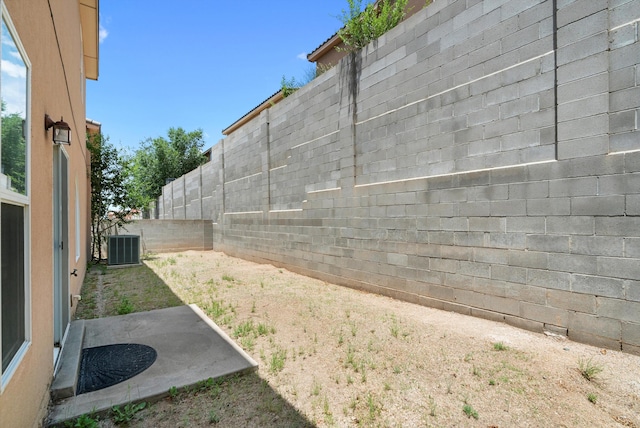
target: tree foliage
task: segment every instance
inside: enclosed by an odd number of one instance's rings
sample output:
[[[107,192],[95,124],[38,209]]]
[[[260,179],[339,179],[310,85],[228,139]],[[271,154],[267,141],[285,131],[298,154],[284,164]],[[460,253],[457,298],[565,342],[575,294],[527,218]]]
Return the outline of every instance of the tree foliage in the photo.
[[[131,180],[127,183],[127,189],[131,201],[134,207],[142,209],[148,207],[149,203],[161,195],[163,187],[169,179],[177,178],[193,170],[205,162],[202,151],[204,145],[203,132],[200,128],[190,133],[179,127],[168,129],[167,139],[160,137],[149,139],[141,143],[141,147],[128,159],[128,169]]]
[[[362,10],[361,0],[348,0],[348,10],[342,10],[342,14],[338,18],[343,22],[343,28],[338,31],[338,35],[349,50],[353,50],[360,49],[379,37],[402,21],[406,13],[406,8],[408,0],[382,0],[369,4]]]
[[[25,177],[26,167],[26,147],[23,129],[23,125],[24,121],[21,115],[17,113],[5,114],[5,101],[2,102],[1,131],[0,141],[2,142],[1,153],[1,157],[2,173],[11,179],[11,188],[15,191],[21,194],[26,194],[26,181]]]
[[[127,218],[130,213],[130,206],[129,199],[126,189],[127,176],[124,167],[125,160],[120,156],[116,148],[108,142],[108,138],[100,134],[87,134],[87,147],[91,156],[91,169],[90,173],[91,183],[91,220],[92,242],[92,258],[99,261],[102,257],[101,248],[106,236],[112,228],[121,226],[127,222]]]

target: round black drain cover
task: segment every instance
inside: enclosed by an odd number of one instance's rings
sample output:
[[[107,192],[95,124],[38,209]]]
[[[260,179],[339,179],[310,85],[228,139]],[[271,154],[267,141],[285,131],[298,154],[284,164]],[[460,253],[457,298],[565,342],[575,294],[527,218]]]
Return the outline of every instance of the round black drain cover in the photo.
[[[115,344],[82,349],[80,370],[77,387],[77,395],[98,390],[117,384],[133,377],[150,367],[156,361],[157,353],[151,346],[139,344]]]

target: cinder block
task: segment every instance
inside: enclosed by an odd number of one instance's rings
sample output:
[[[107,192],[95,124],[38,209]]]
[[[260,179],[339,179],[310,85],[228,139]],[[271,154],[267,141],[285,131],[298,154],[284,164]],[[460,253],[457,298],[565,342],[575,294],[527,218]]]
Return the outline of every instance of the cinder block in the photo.
[[[486,295],[484,302],[484,309],[486,309],[508,315],[520,315],[520,303],[517,299],[512,299],[499,296]]]
[[[520,250],[521,249],[525,249],[526,243],[526,236],[522,233],[511,233],[491,232],[485,235],[485,246],[493,248],[497,248],[514,249]]]
[[[638,355],[640,355],[640,347],[628,344],[624,342],[621,343],[621,347],[620,349],[624,352],[631,354]]]
[[[454,232],[454,245],[469,247],[483,247],[485,244],[485,234],[482,232]]]
[[[505,232],[506,228],[506,219],[502,218],[476,217],[470,217],[468,220],[468,225],[469,231],[492,232]]]
[[[620,4],[615,7],[611,7],[610,18],[610,26],[615,27],[631,22],[640,18],[640,12],[636,1],[630,1],[626,2],[620,2]]]
[[[550,196],[549,190],[550,188],[548,181],[539,181],[535,182],[521,183],[509,184],[509,199],[517,199],[540,198],[546,198]],[[566,196],[564,195],[552,195],[555,196]]]
[[[491,278],[496,280],[500,280],[512,283],[526,284],[526,277],[527,269],[522,267],[507,266],[501,265],[492,265],[490,270],[491,274]]]
[[[559,4],[558,11],[557,24],[559,27],[563,27],[608,8],[608,0],[593,0],[587,3],[579,1],[573,1],[563,6]]]
[[[520,315],[522,318],[562,327],[568,325],[569,317],[570,312],[563,309],[554,308],[546,306],[534,304],[526,302],[520,302]]]
[[[621,339],[612,339],[600,336],[589,332],[585,332],[580,330],[575,329],[573,330],[568,330],[567,336],[570,340],[587,344],[601,348],[616,350],[621,350],[622,348]]]
[[[585,274],[591,274],[595,275],[597,272],[597,258],[594,256],[571,254],[566,254],[558,253],[550,256],[549,261],[549,269],[561,272],[565,272]]]
[[[552,307],[590,314],[596,314],[596,297],[592,295],[588,295],[559,290],[547,290],[546,294],[547,296],[547,304]]]
[[[621,77],[619,77],[615,80],[611,77],[609,73],[601,72],[603,73],[596,74],[568,82],[558,86],[558,103],[565,103],[588,95],[607,94],[609,91],[611,85],[618,84],[619,86]],[[629,74],[633,77],[633,73],[626,73]],[[630,68],[626,70],[632,70]]]
[[[611,236],[634,237],[640,237],[640,217],[595,217],[595,235]]]
[[[557,180],[549,180],[549,196],[554,197],[577,196],[596,195],[598,191],[598,177],[582,177],[578,178],[573,178]]]
[[[537,286],[549,289],[564,290],[570,290],[570,277],[569,273],[537,269],[528,269],[527,274],[527,285]]]
[[[609,112],[609,93],[601,93],[586,97],[585,96],[584,89],[582,93],[582,98],[577,100],[564,102],[558,105],[558,122],[564,122]]]
[[[627,344],[632,345],[636,347],[640,350],[640,323],[624,322],[622,324],[622,340],[623,344]]]
[[[621,133],[626,132],[633,131],[637,129],[636,118],[636,110],[629,110],[610,114],[609,129],[610,133]]]
[[[573,160],[569,160],[559,163],[564,177],[574,177],[597,176],[601,176],[619,174],[624,171],[624,157],[616,156],[592,156],[594,157],[582,158],[578,158]]]
[[[622,237],[597,236],[593,235],[589,236],[579,235],[572,235],[570,239],[571,243],[570,253],[579,254],[602,256],[623,257],[624,242]]]
[[[458,205],[459,211],[460,216],[490,216],[490,206],[489,202],[485,201],[476,201],[472,202],[461,203]]]
[[[502,201],[491,201],[491,216],[522,216],[526,215],[527,211],[527,203],[525,199],[512,199],[514,200]]]
[[[637,259],[640,259],[640,238],[625,238],[624,243],[624,253],[625,257],[629,257]]]
[[[541,217],[507,217],[506,232],[509,233],[518,232],[527,233],[545,233],[546,227],[546,223],[545,218]]]
[[[610,257],[597,257],[597,271],[598,275],[611,277],[636,280],[640,279],[640,264],[637,259],[614,258]]]
[[[570,241],[568,235],[557,235],[535,234],[531,234],[526,237],[527,241],[526,248],[532,251],[555,252],[568,252],[570,247],[569,243]]]
[[[516,116],[508,119],[490,122],[485,125],[485,138],[491,138],[516,132],[520,130],[519,125],[519,120]]]
[[[571,62],[558,67],[557,72],[558,76],[558,86],[584,78],[602,73],[609,73],[609,55],[605,52],[601,52],[601,53],[587,57],[578,61]],[[564,99],[559,99],[560,103]]]
[[[571,211],[570,198],[546,198],[544,199],[528,199],[526,205],[527,211],[527,215],[534,216],[557,216],[570,215]]]
[[[599,33],[577,41],[569,40],[559,40],[559,45],[564,47],[558,48],[557,56],[558,66],[581,60],[608,50],[609,45],[608,40],[608,33],[604,27]]]
[[[608,75],[609,87],[609,91],[613,92],[618,91],[622,89],[633,88],[636,84],[636,71],[635,67],[631,66],[611,71]]]
[[[537,93],[526,96],[522,96],[515,100],[500,104],[500,119],[507,119],[516,116],[520,116],[526,113],[535,112],[540,110],[540,99]]]
[[[396,254],[390,253],[392,254],[387,254],[387,262],[392,265],[407,266],[408,264],[408,256],[405,254]]]
[[[571,291],[578,293],[615,298],[624,298],[625,292],[625,281],[618,279],[589,275],[572,274],[571,279]]]
[[[459,268],[458,272],[462,275],[465,275],[474,278],[491,278],[491,266],[488,264],[469,261],[470,257],[466,257],[468,259],[460,261],[458,268]],[[471,249],[469,252],[471,253]]]
[[[608,29],[608,22],[609,14],[606,7],[588,16],[585,16],[579,20],[559,27],[557,36],[558,38],[558,47],[561,48],[577,41],[582,40],[602,32]],[[558,16],[562,15],[563,11],[559,11]]]
[[[538,23],[552,16],[553,12],[551,5],[544,2],[540,2],[540,3],[518,13],[518,23],[520,28],[524,28],[535,23]]]
[[[508,250],[508,265],[537,269],[548,269],[548,254],[543,252],[538,252],[514,250]]]
[[[520,317],[504,315],[504,320],[506,323],[515,327],[530,331],[542,333],[544,328],[544,323],[530,320],[524,319]]]
[[[622,155],[624,163],[623,172],[640,172],[640,151],[638,152],[633,152]]]
[[[616,299],[605,297],[597,297],[597,314],[602,317],[611,318],[638,324],[640,321],[640,303],[620,299]]]
[[[571,215],[586,216],[592,215],[595,216],[620,216],[625,214],[625,197],[622,195],[615,195],[611,196],[603,196],[577,197],[571,198]]]
[[[519,301],[532,303],[540,305],[546,305],[546,288],[514,283],[508,283],[505,293],[506,297],[512,298]]]
[[[616,341],[620,341],[621,337],[621,322],[616,319],[608,318],[595,315],[578,312],[569,312],[569,322],[568,326],[569,332],[569,338],[576,341],[578,332],[592,336],[596,339],[598,337]],[[585,341],[582,335],[582,341]]]
[[[624,133],[610,135],[610,153],[613,153],[627,151],[631,151],[640,149],[640,131],[633,131]]]
[[[601,178],[599,186],[601,195],[621,195],[640,192],[640,173],[628,173],[626,174],[622,174],[606,176]]]
[[[455,217],[453,218],[442,218],[440,222],[441,227],[443,231],[469,231],[468,218]]]
[[[627,45],[617,49],[610,51],[610,69],[613,71],[620,69],[628,67],[632,67],[637,63],[637,59],[640,54],[640,43],[635,43],[633,44]]]
[[[455,245],[450,246],[446,245],[440,246],[440,255],[443,259],[464,260],[470,260],[472,251],[469,247],[462,247]]]
[[[607,133],[609,128],[609,119],[608,114],[601,114],[596,116],[584,117],[564,122],[558,123],[558,137],[559,141],[569,140],[600,135]]]
[[[635,24],[629,24],[616,29],[617,30],[610,31],[610,47],[612,50],[616,49],[632,44],[636,42],[637,30]]]
[[[629,88],[613,92],[610,94],[609,101],[611,111],[616,112],[631,109],[637,109],[640,105],[640,86]]]
[[[458,260],[436,259],[430,259],[430,269],[441,272],[450,273],[456,273],[458,269]]]

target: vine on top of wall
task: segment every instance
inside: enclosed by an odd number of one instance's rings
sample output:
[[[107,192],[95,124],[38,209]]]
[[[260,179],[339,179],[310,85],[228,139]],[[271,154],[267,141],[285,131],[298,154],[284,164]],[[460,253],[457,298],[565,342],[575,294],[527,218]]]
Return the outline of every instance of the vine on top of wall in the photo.
[[[379,0],[374,3],[368,4],[361,12],[361,0],[347,0],[349,8],[342,11],[342,15],[338,17],[343,23],[343,27],[337,33],[347,47],[346,50],[356,50],[365,46],[370,42],[378,38],[392,28],[402,21],[406,14],[406,8],[408,0]]]

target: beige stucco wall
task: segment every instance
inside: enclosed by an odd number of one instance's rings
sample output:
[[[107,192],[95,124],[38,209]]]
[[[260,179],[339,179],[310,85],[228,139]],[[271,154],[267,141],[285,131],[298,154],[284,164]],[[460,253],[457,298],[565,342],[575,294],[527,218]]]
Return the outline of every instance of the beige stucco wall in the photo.
[[[82,50],[80,34],[81,30],[78,0],[43,1],[39,0],[4,0],[21,42],[31,63],[31,113],[30,117],[31,151],[31,244],[30,272],[31,295],[31,346],[6,388],[0,395],[0,427],[26,427],[39,425],[46,413],[53,370],[53,217],[52,197],[53,175],[53,145],[51,141],[51,131],[45,132],[43,125],[45,113],[58,121],[62,115],[72,129],[72,145],[65,147],[69,160],[69,270],[78,269],[78,277],[70,277],[70,294],[78,294],[85,274],[87,258],[88,205],[86,199],[88,192],[86,161],[88,157],[85,146],[85,80],[81,72]],[[76,180],[80,199],[80,258],[76,261],[75,214]]]

